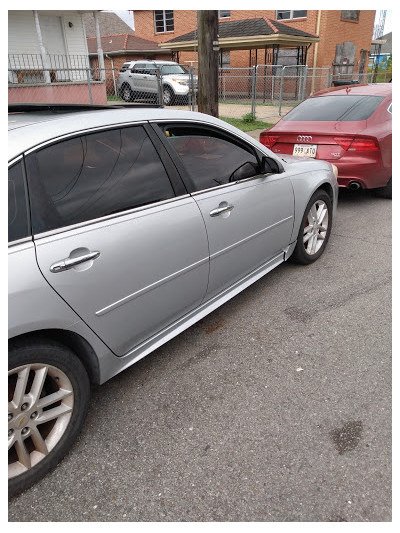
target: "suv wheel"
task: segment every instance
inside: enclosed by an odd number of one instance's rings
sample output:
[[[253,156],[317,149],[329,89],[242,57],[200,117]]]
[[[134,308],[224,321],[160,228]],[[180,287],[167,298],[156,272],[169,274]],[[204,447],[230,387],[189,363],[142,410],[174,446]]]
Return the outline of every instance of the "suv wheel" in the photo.
[[[164,86],[163,89],[163,104],[167,106],[173,105],[174,98],[174,94],[171,88]]]
[[[134,98],[134,95],[129,85],[125,84],[121,89],[121,95],[124,101],[127,102],[132,102]]]
[[[53,341],[32,340],[17,342],[10,346],[9,355],[8,388],[8,469],[9,495],[12,496],[28,488],[40,479],[61,460],[68,451],[82,427],[88,409],[90,393],[89,379],[82,363],[72,351],[63,345]]]

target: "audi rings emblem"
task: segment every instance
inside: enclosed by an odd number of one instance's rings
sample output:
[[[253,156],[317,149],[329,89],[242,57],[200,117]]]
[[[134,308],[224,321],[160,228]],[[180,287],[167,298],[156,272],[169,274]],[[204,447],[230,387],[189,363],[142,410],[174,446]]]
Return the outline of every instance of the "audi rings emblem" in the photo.
[[[312,136],[299,135],[297,138],[297,141],[300,142],[312,142]]]

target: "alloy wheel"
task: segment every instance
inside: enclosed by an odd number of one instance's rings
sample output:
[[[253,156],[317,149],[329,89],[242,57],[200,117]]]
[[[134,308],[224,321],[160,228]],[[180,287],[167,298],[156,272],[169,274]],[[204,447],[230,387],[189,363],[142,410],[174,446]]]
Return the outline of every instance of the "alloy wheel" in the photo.
[[[72,414],[74,403],[74,396],[72,384],[66,374],[54,366],[42,364],[29,364],[10,370],[8,376],[8,421],[9,479],[19,475],[29,470],[42,461],[60,441],[68,427]]]
[[[307,220],[304,229],[303,242],[306,253],[312,256],[319,251],[325,240],[327,233],[329,222],[329,212],[327,206],[323,200],[317,200],[311,207],[307,216]]]

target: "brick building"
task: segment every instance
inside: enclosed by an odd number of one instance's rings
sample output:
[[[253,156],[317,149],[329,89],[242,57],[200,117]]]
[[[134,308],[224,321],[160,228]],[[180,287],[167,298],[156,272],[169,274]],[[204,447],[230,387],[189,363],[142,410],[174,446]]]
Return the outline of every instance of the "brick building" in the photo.
[[[346,41],[353,43],[355,48],[354,71],[365,71],[367,67],[376,10],[232,10],[219,10],[219,25],[234,21],[262,18],[273,23],[277,21],[289,28],[295,29],[320,38],[308,47],[308,52],[305,58],[308,67],[330,67],[335,63],[336,45],[342,44]],[[134,10],[135,36],[161,43],[179,42],[178,37],[184,36],[197,29],[197,12],[193,10]],[[270,51],[271,46],[266,44],[259,48],[240,50],[226,49],[221,52],[220,66],[245,67],[255,64],[256,56],[258,64],[263,64],[266,57],[269,65],[271,57]],[[179,62],[197,62],[197,53],[194,46],[192,51],[184,50],[184,46],[179,53]],[[285,58],[281,48],[281,56],[275,58],[275,64],[284,64]],[[175,46],[174,56],[176,57],[180,47]]]

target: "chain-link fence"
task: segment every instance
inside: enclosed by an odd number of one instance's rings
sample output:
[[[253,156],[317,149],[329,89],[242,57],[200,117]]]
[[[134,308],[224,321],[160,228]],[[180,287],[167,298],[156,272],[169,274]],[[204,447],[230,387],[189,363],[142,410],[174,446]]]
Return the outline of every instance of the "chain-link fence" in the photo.
[[[146,104],[150,103],[197,111],[198,67],[175,63],[166,64],[141,60],[125,63],[122,69],[91,67],[87,58],[80,56],[48,56],[44,65],[40,55],[15,55],[9,57],[8,83],[10,103],[35,102],[41,103]],[[332,86],[349,83],[370,83],[374,81],[386,82],[391,80],[391,72],[332,75],[331,68],[310,68],[300,65],[258,65],[246,68],[219,68],[218,82],[219,116],[230,118],[241,118],[249,113],[262,121],[282,115],[309,95]]]

